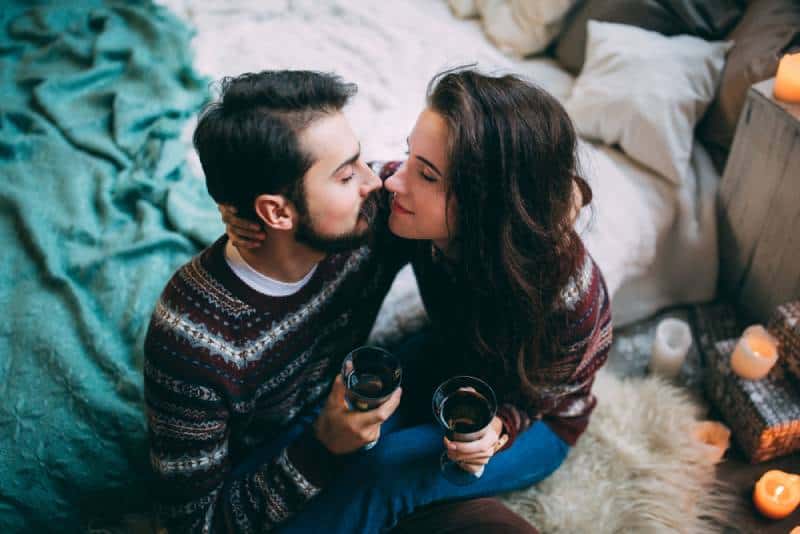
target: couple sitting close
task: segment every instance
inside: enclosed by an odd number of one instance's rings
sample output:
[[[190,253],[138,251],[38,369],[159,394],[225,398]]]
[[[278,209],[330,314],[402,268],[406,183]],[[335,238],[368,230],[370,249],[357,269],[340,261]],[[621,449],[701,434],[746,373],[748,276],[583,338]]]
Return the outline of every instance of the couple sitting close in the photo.
[[[304,71],[268,71],[224,80],[220,99],[202,113],[194,137],[210,194],[219,205],[229,232],[174,274],[157,303],[145,342],[145,386],[156,506],[161,524],[173,532],[281,531],[376,532],[388,530],[532,532],[533,528],[489,496],[530,486],[556,471],[586,426],[596,401],[591,392],[594,375],[606,358],[611,340],[610,302],[602,276],[573,227],[577,210],[591,200],[591,189],[576,173],[576,133],[562,106],[546,92],[514,76],[491,77],[465,68],[439,74],[429,85],[427,103],[408,139],[408,159],[375,166],[378,175],[361,159],[360,144],[341,111],[356,88],[333,75]],[[403,383],[382,406],[364,412],[348,410],[340,369],[345,355],[365,342],[397,271],[409,261],[413,266],[431,326],[393,350],[403,362]],[[431,415],[431,395],[437,384],[455,375],[477,376],[492,386],[497,398],[497,413],[482,437],[470,442],[449,441]],[[442,450],[466,472],[484,473],[468,485],[453,485],[439,469]],[[380,437],[375,448],[363,448]]]

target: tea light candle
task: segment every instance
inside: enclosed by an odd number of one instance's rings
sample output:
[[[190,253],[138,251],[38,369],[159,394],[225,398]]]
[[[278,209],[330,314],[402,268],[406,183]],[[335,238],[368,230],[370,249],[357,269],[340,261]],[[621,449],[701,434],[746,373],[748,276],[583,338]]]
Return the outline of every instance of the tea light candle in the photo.
[[[793,54],[787,54],[782,57],[779,64],[774,84],[774,95],[776,99],[787,102],[800,103],[800,52]]]
[[[753,496],[754,503],[758,510],[765,516],[772,519],[781,519],[791,514],[800,503],[800,476],[777,470],[768,470],[755,484]]]
[[[742,378],[756,380],[763,378],[768,373],[775,363],[778,355],[776,339],[768,333],[762,325],[754,325],[745,329],[732,354],[730,363],[733,371]]]
[[[731,431],[728,427],[721,423],[716,421],[701,421],[696,424],[693,429],[693,435],[702,445],[705,448],[707,457],[714,463],[720,462],[730,444]]]
[[[673,318],[668,318],[663,320],[658,324],[652,348],[652,353],[649,365],[650,371],[668,378],[675,378],[680,371],[692,342],[692,337],[689,325],[684,321]]]

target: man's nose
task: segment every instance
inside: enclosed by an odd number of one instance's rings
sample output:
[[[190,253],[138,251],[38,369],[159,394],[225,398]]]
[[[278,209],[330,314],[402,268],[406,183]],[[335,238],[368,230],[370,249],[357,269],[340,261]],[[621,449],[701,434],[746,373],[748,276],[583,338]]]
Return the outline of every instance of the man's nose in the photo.
[[[374,173],[370,167],[365,165],[365,169],[366,168],[364,181],[362,187],[362,191],[365,196],[382,187],[383,184],[380,178]]]

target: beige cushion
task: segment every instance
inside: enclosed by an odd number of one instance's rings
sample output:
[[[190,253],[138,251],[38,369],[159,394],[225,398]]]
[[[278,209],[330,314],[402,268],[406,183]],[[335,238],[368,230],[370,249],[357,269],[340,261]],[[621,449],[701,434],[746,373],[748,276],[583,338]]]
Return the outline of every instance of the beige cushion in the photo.
[[[679,185],[689,171],[694,126],[702,116],[714,94],[730,43],[705,41],[699,38],[685,35],[670,37],[627,25],[589,21],[586,62],[565,105],[581,135],[610,145],[618,144],[627,155]]]
[[[451,10],[456,17],[463,18],[470,18],[478,16],[477,1],[475,0],[449,0],[449,5]]]
[[[522,57],[543,51],[559,33],[566,13],[575,4],[577,0],[476,0],[486,34],[498,48],[509,54]]]

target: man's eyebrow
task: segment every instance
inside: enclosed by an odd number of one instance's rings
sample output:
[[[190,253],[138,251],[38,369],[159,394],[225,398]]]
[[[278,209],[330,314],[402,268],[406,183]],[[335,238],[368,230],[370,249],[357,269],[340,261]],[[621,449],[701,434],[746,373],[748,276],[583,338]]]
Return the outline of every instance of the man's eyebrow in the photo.
[[[415,157],[430,167],[441,177],[443,177],[443,173],[431,162],[425,158],[421,156],[418,155]],[[410,137],[407,137],[406,140],[407,145],[410,146]]]
[[[340,170],[346,166],[354,163],[360,158],[361,154],[361,145],[359,141],[358,149],[355,154],[351,157],[339,165],[336,169],[332,174],[333,175],[337,174]]]

